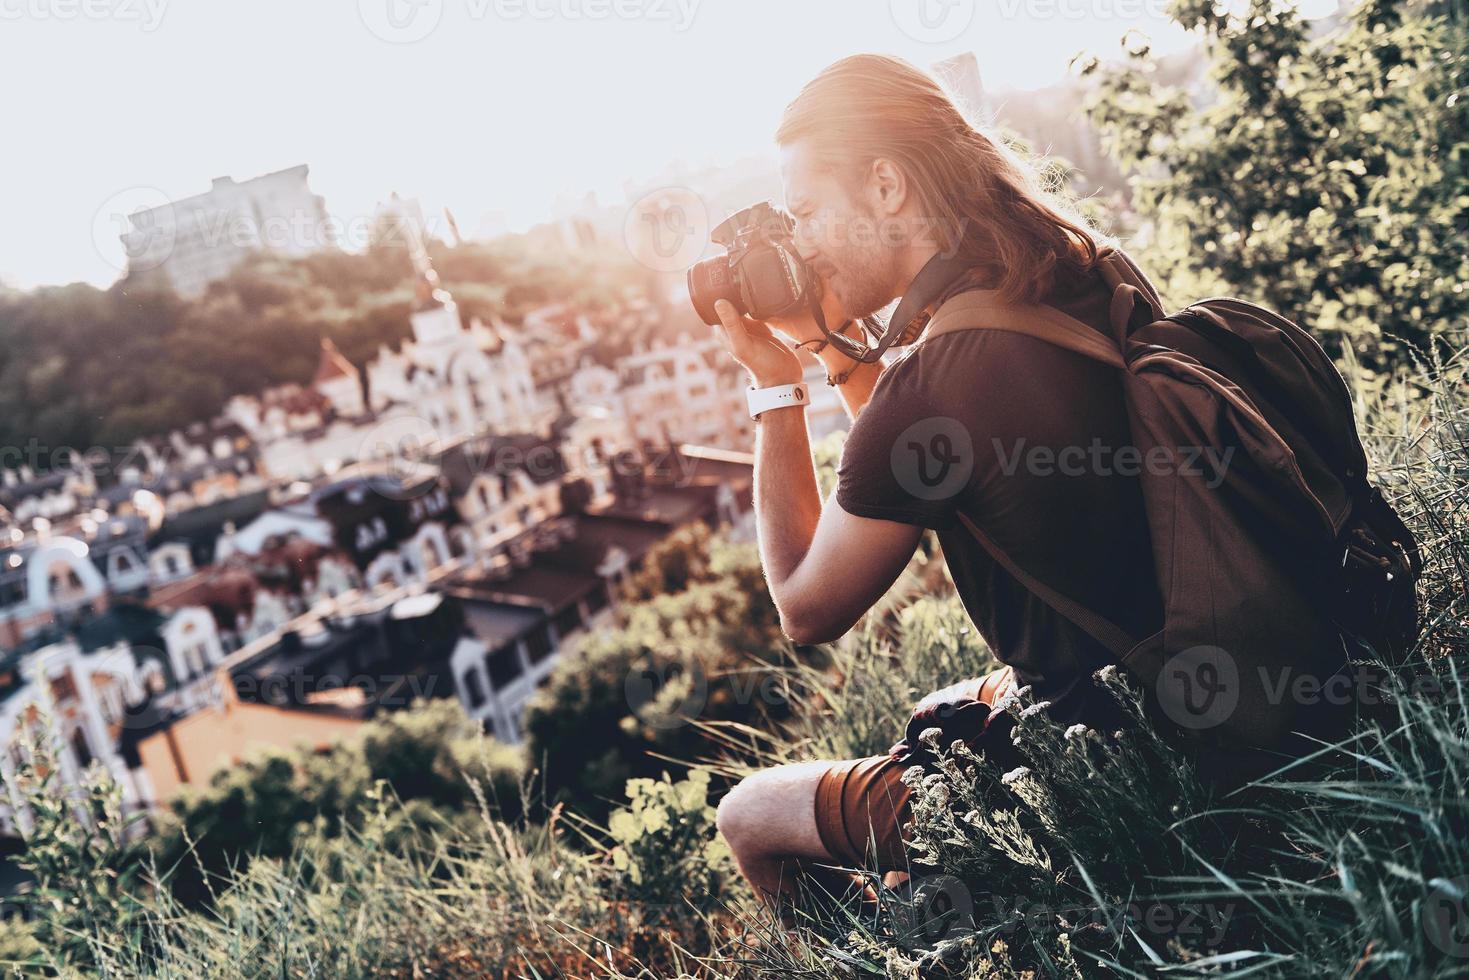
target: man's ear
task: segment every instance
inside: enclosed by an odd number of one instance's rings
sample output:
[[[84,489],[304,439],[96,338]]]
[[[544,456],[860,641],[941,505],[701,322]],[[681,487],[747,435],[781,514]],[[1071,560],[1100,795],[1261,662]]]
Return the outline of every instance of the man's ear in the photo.
[[[872,162],[868,177],[868,187],[870,203],[876,213],[894,215],[900,212],[906,200],[908,190],[905,175],[895,162],[889,159],[879,157]]]

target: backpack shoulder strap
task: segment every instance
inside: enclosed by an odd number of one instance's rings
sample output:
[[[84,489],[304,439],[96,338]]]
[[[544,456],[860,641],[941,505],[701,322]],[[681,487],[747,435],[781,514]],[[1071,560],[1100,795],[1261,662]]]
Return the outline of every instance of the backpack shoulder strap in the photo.
[[[1098,270],[1106,283],[1115,293],[1121,285],[1128,285],[1140,293],[1151,309],[1153,319],[1162,319],[1167,313],[1161,296],[1154,285],[1126,253],[1109,245],[1099,249]]]
[[[1025,334],[1103,362],[1120,369],[1125,367],[1123,358],[1116,346],[1098,331],[1053,307],[1041,305],[1025,305],[1006,303],[994,290],[972,290],[957,294],[941,305],[928,324],[923,337],[924,341],[943,334],[966,329],[990,329]]]
[[[992,558],[998,563],[1026,589],[1110,651],[1119,660],[1136,645],[1136,641],[1128,632],[1100,614],[1043,583],[1024,570],[975,522],[966,514],[958,512],[958,518]]]
[[[971,290],[956,295],[941,305],[928,324],[922,339],[967,329],[991,329],[1025,334],[1105,363],[1115,368],[1126,369],[1124,359],[1115,345],[1102,334],[1054,307],[1005,303],[994,290]],[[1105,617],[1043,583],[1022,568],[969,516],[960,512],[959,519],[990,556],[1026,589],[1098,642],[1120,660],[1137,643],[1129,633]]]

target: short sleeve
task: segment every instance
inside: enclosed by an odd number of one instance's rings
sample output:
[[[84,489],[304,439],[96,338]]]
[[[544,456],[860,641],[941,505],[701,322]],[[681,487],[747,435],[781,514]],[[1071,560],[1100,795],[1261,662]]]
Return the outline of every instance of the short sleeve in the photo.
[[[887,368],[850,430],[838,468],[837,501],[844,510],[857,516],[894,521],[942,530],[955,522],[955,508],[973,479],[975,464],[974,435],[969,424],[941,406],[951,402],[955,380],[951,365],[933,371],[935,365],[918,359],[929,351],[918,350]]]

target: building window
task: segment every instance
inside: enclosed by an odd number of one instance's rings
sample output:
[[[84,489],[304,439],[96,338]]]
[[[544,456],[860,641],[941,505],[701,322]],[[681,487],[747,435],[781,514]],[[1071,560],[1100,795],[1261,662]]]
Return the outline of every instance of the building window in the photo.
[[[495,651],[486,659],[492,688],[498,690],[506,686],[522,674],[522,667],[517,648],[513,643]]]
[[[203,673],[205,668],[203,652],[203,644],[197,643],[185,648],[184,653],[185,668],[189,677],[193,677]]]
[[[93,757],[83,729],[79,727],[72,733],[71,744],[78,768],[84,768],[91,763]]]
[[[539,662],[547,657],[554,650],[549,633],[545,626],[541,626],[526,636],[526,644],[529,657],[533,663]]]
[[[476,709],[482,707],[486,700],[486,695],[478,671],[472,667],[465,671],[462,677],[462,681],[470,707]]]

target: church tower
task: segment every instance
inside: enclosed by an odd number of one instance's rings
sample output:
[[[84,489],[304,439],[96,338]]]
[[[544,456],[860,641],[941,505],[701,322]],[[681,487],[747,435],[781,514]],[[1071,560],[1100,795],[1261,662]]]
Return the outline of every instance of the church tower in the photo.
[[[408,235],[409,250],[418,276],[415,306],[410,318],[416,344],[416,360],[436,374],[443,375],[450,359],[455,353],[473,346],[473,342],[463,328],[457,307],[450,293],[440,285],[438,274],[433,267],[422,238],[413,228]]]
[[[338,415],[349,417],[356,417],[365,414],[366,407],[359,372],[341,353],[330,338],[323,338],[317,370],[311,385],[328,400]]]

